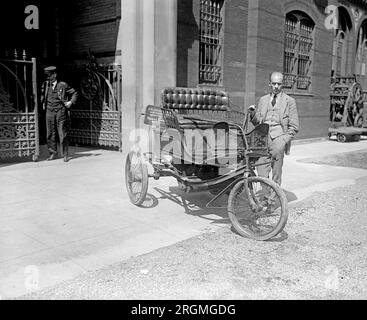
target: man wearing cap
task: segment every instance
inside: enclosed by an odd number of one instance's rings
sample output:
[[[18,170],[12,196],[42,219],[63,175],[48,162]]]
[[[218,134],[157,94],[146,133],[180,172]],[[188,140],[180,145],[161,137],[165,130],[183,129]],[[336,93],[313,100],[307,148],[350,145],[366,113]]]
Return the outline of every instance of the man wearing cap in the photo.
[[[50,155],[47,160],[52,160],[57,158],[57,149],[56,132],[58,133],[60,145],[62,150],[62,155],[65,163],[68,161],[68,139],[67,135],[68,131],[68,109],[76,102],[77,96],[77,92],[66,83],[57,80],[57,68],[54,66],[49,66],[44,69],[47,80],[43,83],[41,91],[41,103],[43,108],[46,112],[47,143]]]

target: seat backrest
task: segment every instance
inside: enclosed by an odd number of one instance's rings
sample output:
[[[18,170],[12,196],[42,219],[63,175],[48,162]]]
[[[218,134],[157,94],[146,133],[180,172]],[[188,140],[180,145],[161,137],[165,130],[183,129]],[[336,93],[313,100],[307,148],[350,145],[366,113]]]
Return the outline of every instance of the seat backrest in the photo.
[[[175,109],[178,113],[182,113],[179,111],[196,110],[230,111],[228,94],[224,91],[204,89],[192,88],[173,87],[171,88],[163,88],[161,96],[161,104],[162,108]]]

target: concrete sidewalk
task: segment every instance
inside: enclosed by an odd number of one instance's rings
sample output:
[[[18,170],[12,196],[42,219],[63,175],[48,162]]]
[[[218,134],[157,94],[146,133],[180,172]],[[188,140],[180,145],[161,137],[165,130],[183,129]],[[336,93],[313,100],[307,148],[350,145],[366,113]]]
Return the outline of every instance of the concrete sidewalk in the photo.
[[[228,226],[226,209],[202,209],[202,205],[211,198],[209,193],[187,195],[183,201],[175,180],[170,178],[165,178],[158,181],[150,180],[148,208],[138,208],[131,205],[125,190],[123,171],[124,155],[118,152],[77,148],[71,151],[73,157],[69,163],[65,163],[60,159],[50,162],[42,161],[36,163],[0,164],[0,298],[4,299],[18,296],[68,280],[86,272],[176,243],[204,232]],[[319,165],[296,162],[300,159],[367,149],[367,140],[358,142],[342,144],[332,141],[295,145],[285,162],[283,188],[292,194],[294,199],[301,200],[315,191],[324,191],[343,185],[354,183],[355,179],[367,175],[367,170]]]

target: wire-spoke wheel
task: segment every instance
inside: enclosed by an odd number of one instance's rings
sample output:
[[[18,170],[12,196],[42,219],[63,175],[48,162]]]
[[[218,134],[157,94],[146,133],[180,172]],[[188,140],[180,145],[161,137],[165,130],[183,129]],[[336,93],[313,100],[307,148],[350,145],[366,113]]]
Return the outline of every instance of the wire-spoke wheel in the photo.
[[[142,205],[146,198],[148,186],[148,173],[147,166],[145,160],[143,156],[140,152],[132,151],[128,155],[126,160],[125,169],[125,178],[126,186],[128,193],[130,199],[133,204],[138,206]]]
[[[250,177],[247,179],[243,179],[236,184],[231,191],[228,201],[228,211],[229,217],[234,228],[240,235],[257,240],[267,240],[277,235],[282,231],[286,224],[288,216],[288,205],[286,197],[284,193],[276,183],[269,179],[261,177]]]

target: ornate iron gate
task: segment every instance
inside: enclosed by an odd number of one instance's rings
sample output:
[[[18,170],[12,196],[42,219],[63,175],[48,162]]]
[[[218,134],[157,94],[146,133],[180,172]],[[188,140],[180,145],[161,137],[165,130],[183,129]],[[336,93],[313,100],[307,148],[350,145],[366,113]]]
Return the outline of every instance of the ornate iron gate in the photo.
[[[12,58],[6,57],[0,60],[0,160],[12,158],[17,158],[32,157],[35,162],[38,158],[39,154],[39,148],[37,90],[36,59],[28,60],[24,51],[22,56],[19,58],[16,50]]]
[[[101,146],[121,150],[121,87],[122,83],[121,66],[116,64],[106,65],[98,65],[92,55],[85,70],[81,73],[80,82],[80,98],[78,98],[76,109],[71,109],[70,114],[71,119],[70,138],[71,143],[85,145]]]

